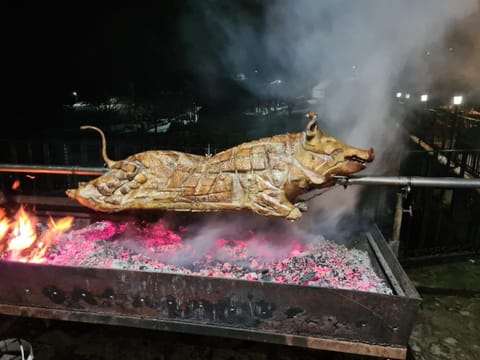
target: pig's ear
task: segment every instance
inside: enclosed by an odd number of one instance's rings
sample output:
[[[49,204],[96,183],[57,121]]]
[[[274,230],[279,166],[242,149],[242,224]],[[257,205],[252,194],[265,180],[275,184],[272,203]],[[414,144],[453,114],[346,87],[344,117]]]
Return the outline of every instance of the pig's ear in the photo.
[[[320,131],[318,127],[317,121],[317,117],[316,113],[312,112],[310,112],[305,116],[309,119],[310,119],[306,127],[306,140],[308,141],[314,138]]]

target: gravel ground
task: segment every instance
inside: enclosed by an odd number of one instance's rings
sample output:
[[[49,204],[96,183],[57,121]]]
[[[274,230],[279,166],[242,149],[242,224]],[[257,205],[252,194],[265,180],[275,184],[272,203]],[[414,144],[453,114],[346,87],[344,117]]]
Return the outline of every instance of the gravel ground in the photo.
[[[480,359],[480,258],[473,258],[446,264],[423,266],[406,269],[407,273],[423,298],[423,303],[414,326],[410,340],[410,345],[416,360],[475,360]]]

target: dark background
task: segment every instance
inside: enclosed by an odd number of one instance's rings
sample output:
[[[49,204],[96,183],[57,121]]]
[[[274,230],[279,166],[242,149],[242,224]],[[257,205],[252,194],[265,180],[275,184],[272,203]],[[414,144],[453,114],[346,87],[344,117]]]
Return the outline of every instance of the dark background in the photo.
[[[154,92],[183,84],[186,74],[181,62],[180,47],[176,33],[175,23],[184,1],[176,1],[148,7],[84,7],[80,5],[71,7],[35,5],[14,7],[7,12],[10,26],[5,55],[7,65],[9,109],[17,120],[34,120],[33,114],[47,126],[49,121],[42,117],[54,114],[59,106],[73,101],[72,91],[77,91],[84,100],[101,100],[109,96],[130,95],[134,93],[141,97],[151,97]]]
[[[138,102],[154,102],[166,94],[172,93],[196,99],[205,104],[217,104],[246,93],[232,79],[232,75],[221,69],[202,65],[210,62],[218,48],[209,29],[205,13],[197,12],[195,1],[180,0],[140,6],[108,5],[84,6],[80,4],[72,5],[31,5],[11,6],[6,12],[8,32],[4,54],[7,83],[9,123],[15,130],[25,131],[24,122],[30,122],[29,129],[40,129],[63,126],[58,113],[63,105],[72,103],[76,100],[92,102],[102,102],[113,96],[126,97]],[[241,8],[253,17],[261,16],[262,6],[260,1],[239,1],[234,7]],[[208,93],[202,81],[206,78],[217,85],[214,94]],[[77,100],[71,95],[74,90],[80,95]],[[198,62],[192,54],[199,49]],[[187,21],[194,26],[194,30],[189,29]],[[187,47],[189,52],[188,56],[184,53]],[[185,31],[191,35],[188,39]],[[192,33],[198,38],[191,38]]]
[[[293,46],[310,39],[300,36],[288,38],[273,51],[272,44],[263,38],[231,52],[231,32],[242,32],[246,23],[253,32],[266,33],[266,20],[272,5],[282,3],[277,1],[244,0],[234,1],[202,1],[178,0],[128,6],[112,3],[91,5],[82,3],[53,5],[38,4],[8,5],[4,11],[5,39],[3,50],[5,84],[7,102],[5,118],[13,132],[63,127],[61,107],[76,100],[100,102],[112,97],[127,97],[137,102],[155,102],[167,93],[176,93],[199,102],[206,109],[218,106],[222,109],[231,109],[244,100],[250,104],[253,97],[269,96],[260,89],[253,89],[281,76],[287,83],[282,94],[287,100],[306,93],[318,80],[312,71],[306,75],[293,71],[297,57],[289,52]],[[428,56],[442,52],[443,56],[429,61],[429,72],[435,75],[433,82],[439,93],[450,94],[457,89],[478,93],[478,67],[469,65],[479,58],[478,35],[480,31],[480,18],[478,10],[447,30],[444,43],[435,50],[428,51]],[[334,16],[352,4],[347,1],[333,2],[328,6],[328,1],[320,6],[322,10],[315,25],[324,29],[326,38],[335,28]],[[337,48],[323,48],[313,54],[321,65],[333,60],[351,66],[341,49],[350,45],[339,42]],[[385,78],[392,77],[391,82],[400,84],[418,78],[416,62],[399,63],[398,74],[379,74]],[[248,87],[234,80],[240,65],[247,75],[259,70]],[[315,11],[315,2],[302,1],[302,11]],[[447,58],[443,53],[454,44],[455,55]],[[372,6],[371,17],[375,19],[382,15]],[[424,11],[421,5],[415,10],[412,2],[412,15]],[[281,26],[282,18],[276,19],[274,13],[272,22]],[[356,29],[345,23],[345,30],[354,33]],[[375,54],[375,48],[370,55],[381,59],[382,53]],[[78,92],[80,98],[74,99],[72,91]],[[222,23],[228,23],[228,30],[222,29]],[[418,53],[426,50],[419,44]],[[392,43],[392,53],[398,44]],[[227,60],[223,54],[234,56]],[[382,36],[382,29],[378,29],[378,36]],[[327,63],[324,72],[329,70]]]

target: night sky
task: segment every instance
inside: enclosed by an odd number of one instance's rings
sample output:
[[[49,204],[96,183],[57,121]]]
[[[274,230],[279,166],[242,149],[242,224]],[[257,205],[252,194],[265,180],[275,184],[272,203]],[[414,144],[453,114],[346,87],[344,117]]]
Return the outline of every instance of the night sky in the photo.
[[[168,2],[156,7],[123,7],[85,8],[81,6],[64,8],[37,6],[22,7],[10,9],[10,35],[6,54],[11,72],[13,97],[19,99],[35,97],[44,99],[50,97],[58,98],[64,96],[74,90],[89,96],[101,95],[128,94],[132,83],[136,84],[141,92],[153,91],[162,82],[169,86],[173,75],[183,71],[181,49],[176,25],[182,5],[182,1]]]
[[[353,75],[375,88],[388,90],[399,79],[430,82],[438,77],[444,84],[451,84],[451,68],[447,72],[446,49],[452,45],[441,44],[442,35],[453,21],[467,17],[466,41],[455,41],[455,53],[463,53],[454,66],[464,71],[459,81],[475,83],[478,76],[478,48],[479,21],[472,20],[471,13],[479,14],[474,0],[465,0],[463,7],[448,1],[410,1],[388,4],[381,1],[369,0],[360,5],[354,1],[275,1],[247,0],[229,1],[201,0],[160,1],[148,6],[125,6],[115,5],[90,7],[84,4],[9,6],[4,12],[6,23],[4,54],[9,108],[12,121],[47,117],[61,105],[72,101],[72,91],[78,91],[81,100],[100,100],[115,96],[133,96],[138,100],[153,100],[166,91],[183,91],[200,97],[219,98],[226,95],[225,84],[241,71],[249,76],[248,90],[260,95],[256,86],[280,77],[289,82],[283,94],[293,97],[328,77],[347,79]],[[326,115],[342,117],[341,108],[345,107],[349,98],[358,99],[358,95],[348,94],[340,84]],[[429,43],[435,44],[431,54],[441,54],[430,69],[426,69],[425,59],[418,60]],[[370,99],[361,100],[370,103],[378,95],[363,91]],[[404,68],[411,72],[404,77]],[[351,106],[364,106],[354,102]]]
[[[202,84],[204,78],[221,88],[233,75],[223,67],[216,67],[214,58],[219,50],[221,38],[215,38],[217,31],[209,26],[208,10],[198,8],[203,2],[179,0],[175,1],[158,2],[154,5],[124,6],[101,6],[91,7],[80,5],[72,6],[34,5],[11,7],[4,13],[8,20],[8,35],[5,50],[9,110],[13,119],[22,120],[51,117],[62,104],[72,103],[72,91],[79,93],[79,100],[90,101],[101,101],[113,96],[134,98],[138,101],[153,101],[164,92],[181,92],[192,93],[192,97],[200,96],[220,97],[226,95],[222,89],[210,94]],[[248,0],[222,5],[226,2],[210,1],[220,11],[236,16],[240,10],[249,19],[259,18],[262,11],[261,1]]]

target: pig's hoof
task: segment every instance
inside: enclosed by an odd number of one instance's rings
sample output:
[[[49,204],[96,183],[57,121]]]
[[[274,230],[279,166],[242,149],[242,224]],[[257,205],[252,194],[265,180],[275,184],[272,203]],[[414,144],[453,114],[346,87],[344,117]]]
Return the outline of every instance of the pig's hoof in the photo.
[[[302,215],[299,209],[295,207],[287,216],[286,218],[289,220],[295,220],[299,219]]]
[[[302,201],[298,202],[293,205],[300,210],[302,212],[306,212],[308,210],[308,206],[306,202]]]

